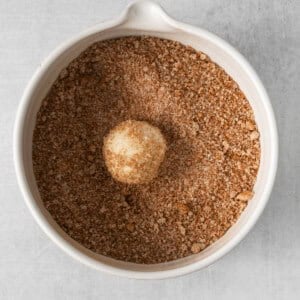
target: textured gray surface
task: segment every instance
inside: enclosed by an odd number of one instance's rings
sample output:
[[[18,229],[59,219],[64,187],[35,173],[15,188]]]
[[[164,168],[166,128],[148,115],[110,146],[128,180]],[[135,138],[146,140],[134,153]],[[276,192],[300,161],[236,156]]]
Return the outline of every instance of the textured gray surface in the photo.
[[[203,271],[179,278],[161,281],[140,281],[117,278],[89,269],[70,258],[56,247],[37,226],[25,205],[16,183],[12,158],[12,130],[16,111],[23,89],[41,60],[57,45],[90,25],[116,16],[129,1],[105,0],[82,1],[50,0],[0,0],[0,168],[0,299],[172,299],[300,299],[300,186],[298,182],[300,177],[300,140],[299,136],[300,90],[299,77],[300,63],[300,4],[299,0],[255,1],[166,0],[160,2],[170,15],[180,20],[206,28],[227,40],[244,54],[260,75],[270,95],[278,122],[281,146],[278,175],[271,199],[258,224],[242,243],[224,258]]]

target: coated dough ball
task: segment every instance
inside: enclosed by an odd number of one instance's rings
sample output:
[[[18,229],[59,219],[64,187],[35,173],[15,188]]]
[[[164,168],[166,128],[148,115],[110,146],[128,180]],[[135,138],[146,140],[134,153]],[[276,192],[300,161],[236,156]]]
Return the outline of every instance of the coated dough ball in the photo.
[[[105,163],[109,171],[113,178],[121,182],[129,184],[138,184],[147,183],[157,176],[160,164],[161,164],[164,158],[167,147],[166,142],[160,130],[157,128],[144,121],[127,120],[119,124],[110,131],[104,139],[103,152]]]

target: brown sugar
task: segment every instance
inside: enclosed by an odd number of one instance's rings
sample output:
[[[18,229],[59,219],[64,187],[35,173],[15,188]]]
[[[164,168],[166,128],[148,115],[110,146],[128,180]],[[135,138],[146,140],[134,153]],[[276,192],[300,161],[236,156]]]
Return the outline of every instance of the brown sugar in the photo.
[[[149,264],[169,261],[200,252],[225,234],[228,229],[235,223],[251,198],[260,160],[259,134],[250,105],[235,81],[220,67],[209,59],[207,55],[177,42],[153,37],[127,37],[95,43],[78,56],[60,75],[45,98],[37,116],[33,140],[33,167],[40,194],[46,208],[64,231],[76,241],[92,251],[121,260]],[[113,179],[107,169],[102,155],[103,139],[111,129],[121,122],[129,119],[145,121],[160,129],[165,138],[168,147],[157,177],[147,184],[133,185],[121,183]]]

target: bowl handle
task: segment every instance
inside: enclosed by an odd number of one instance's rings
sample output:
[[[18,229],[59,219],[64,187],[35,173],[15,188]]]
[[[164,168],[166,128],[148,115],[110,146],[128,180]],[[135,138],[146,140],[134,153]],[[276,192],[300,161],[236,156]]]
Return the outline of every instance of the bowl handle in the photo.
[[[152,31],[158,31],[167,32],[174,31],[174,27],[170,24],[172,20],[164,11],[161,6],[151,1],[145,0],[140,0],[130,3],[122,14],[122,21],[120,25],[123,28],[143,30]]]

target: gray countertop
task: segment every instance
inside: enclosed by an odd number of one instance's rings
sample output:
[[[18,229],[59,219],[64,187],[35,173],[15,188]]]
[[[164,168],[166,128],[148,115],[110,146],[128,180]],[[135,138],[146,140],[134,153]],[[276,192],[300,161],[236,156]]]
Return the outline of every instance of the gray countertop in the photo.
[[[280,154],[278,175],[270,201],[258,223],[242,243],[226,256],[205,270],[179,278],[159,281],[138,281],[115,277],[90,269],[69,257],[55,246],[45,235],[34,221],[25,205],[16,182],[12,157],[12,133],[16,110],[25,86],[42,59],[60,43],[91,25],[118,15],[128,1],[106,0],[83,1],[79,0],[0,0],[0,169],[0,299],[225,299],[300,299],[300,140],[300,75],[300,2],[296,0],[259,1],[221,0],[169,0],[159,1],[169,14],[179,20],[205,28],[230,42],[250,61],[262,79],[269,93],[276,115],[280,138]]]

